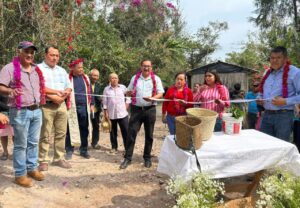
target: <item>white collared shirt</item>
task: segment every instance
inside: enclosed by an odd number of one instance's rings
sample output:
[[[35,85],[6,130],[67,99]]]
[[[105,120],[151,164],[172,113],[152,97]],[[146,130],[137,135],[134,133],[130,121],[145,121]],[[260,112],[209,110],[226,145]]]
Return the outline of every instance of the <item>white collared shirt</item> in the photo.
[[[57,65],[53,68],[49,67],[44,61],[42,63],[38,64],[38,66],[41,70],[43,74],[45,81],[45,86],[51,89],[58,90],[64,90],[68,88],[72,88],[68,75],[65,69]]]
[[[145,78],[141,75],[138,80],[137,82],[136,91],[136,106],[145,106],[156,105],[156,102],[148,102],[143,99],[143,97],[152,97],[153,82],[152,81],[151,76],[149,76],[146,78]],[[164,91],[161,80],[158,76],[155,75],[156,87],[156,93],[164,93]],[[135,76],[137,75],[133,76],[128,87],[128,90],[133,90],[134,86],[133,87]]]

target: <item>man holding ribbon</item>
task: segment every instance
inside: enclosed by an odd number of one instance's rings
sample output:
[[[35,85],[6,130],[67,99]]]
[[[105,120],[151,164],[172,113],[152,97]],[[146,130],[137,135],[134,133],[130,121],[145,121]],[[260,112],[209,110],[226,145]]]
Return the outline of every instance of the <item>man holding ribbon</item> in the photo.
[[[0,73],[0,93],[7,94],[10,98],[8,104],[9,108],[10,123],[14,130],[13,166],[15,173],[15,183],[24,187],[29,187],[33,186],[31,178],[40,181],[44,180],[44,175],[37,170],[38,152],[38,145],[42,122],[42,113],[40,107],[40,105],[45,103],[45,86],[43,74],[39,68],[33,63],[34,59],[34,55],[37,49],[30,41],[24,41],[19,44],[17,51],[18,56],[14,58],[12,62],[3,67]]]
[[[152,164],[151,159],[151,153],[153,141],[153,134],[154,126],[156,119],[156,102],[152,99],[158,99],[162,97],[164,92],[163,86],[160,78],[153,73],[152,68],[152,64],[150,60],[143,60],[140,64],[141,69],[139,70],[135,76],[133,76],[128,87],[127,95],[132,97],[131,108],[130,110],[131,114],[129,122],[128,135],[126,143],[126,152],[124,157],[124,161],[120,164],[120,169],[125,169],[131,162],[134,149],[135,142],[137,134],[142,124],[144,124],[145,138],[144,154],[143,155],[144,161],[144,165],[146,168],[150,168]]]
[[[72,61],[69,65],[70,71],[69,78],[71,82],[73,89],[72,93],[67,99],[67,109],[69,110],[68,119],[68,129],[66,139],[66,146],[65,144],[66,152],[66,159],[71,159],[74,150],[74,146],[80,146],[80,156],[86,159],[90,159],[90,155],[88,152],[88,138],[91,134],[91,127],[90,112],[94,112],[94,102],[91,96],[91,87],[90,82],[88,76],[84,74],[83,67],[83,59],[79,59]]]
[[[288,58],[287,48],[279,46],[271,50],[270,59],[270,69],[266,71],[266,72],[260,84],[260,92],[259,92],[257,104],[264,106],[265,112],[262,118],[261,131],[270,135],[289,142],[290,134],[292,129],[293,119],[293,112],[295,104],[300,103],[300,70],[291,64]]]

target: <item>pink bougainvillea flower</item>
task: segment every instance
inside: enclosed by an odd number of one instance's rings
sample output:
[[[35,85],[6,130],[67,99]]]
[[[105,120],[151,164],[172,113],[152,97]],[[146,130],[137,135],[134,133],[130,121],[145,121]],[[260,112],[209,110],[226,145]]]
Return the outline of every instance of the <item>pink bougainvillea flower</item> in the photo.
[[[175,10],[177,8],[170,2],[169,1],[166,5],[167,7]]]
[[[120,3],[119,5],[119,9],[122,11],[125,11],[125,3]]]
[[[141,5],[142,1],[140,0],[132,0],[132,5],[137,7]]]

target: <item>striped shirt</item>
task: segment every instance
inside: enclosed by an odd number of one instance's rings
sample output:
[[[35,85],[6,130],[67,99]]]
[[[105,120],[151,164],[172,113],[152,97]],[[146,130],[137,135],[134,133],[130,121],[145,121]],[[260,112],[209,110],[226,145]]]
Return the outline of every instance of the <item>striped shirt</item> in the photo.
[[[208,87],[204,89],[198,91],[198,94],[194,97],[194,101],[197,102],[207,102],[212,100],[221,99],[221,95],[216,85],[213,87]],[[220,117],[221,117],[223,112],[224,112],[225,107],[227,107],[229,106],[229,102],[225,103],[225,105],[221,104],[218,104],[214,102],[210,102],[208,103],[204,103],[200,104],[200,107],[204,108],[218,112]],[[224,100],[229,100],[229,92],[227,88],[223,85],[220,86],[222,87],[225,94],[225,99],[222,100],[226,101]]]
[[[68,75],[65,69],[57,65],[53,68],[49,67],[45,62],[41,62],[43,63],[38,64],[38,66],[41,70],[43,73],[43,74],[45,81],[45,86],[51,89],[58,90],[62,91],[68,88],[72,88]]]

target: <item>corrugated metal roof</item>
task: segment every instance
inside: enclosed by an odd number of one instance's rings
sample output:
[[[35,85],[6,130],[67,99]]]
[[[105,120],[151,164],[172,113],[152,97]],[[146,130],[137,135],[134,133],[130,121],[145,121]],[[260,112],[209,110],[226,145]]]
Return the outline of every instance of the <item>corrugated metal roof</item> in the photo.
[[[217,72],[218,73],[234,73],[241,72],[250,73],[259,72],[256,70],[247,68],[232,64],[227,63],[220,61],[216,61],[218,62],[213,63],[188,71],[187,74],[188,75],[190,76],[196,74],[202,74],[206,72],[208,70],[213,70]]]

